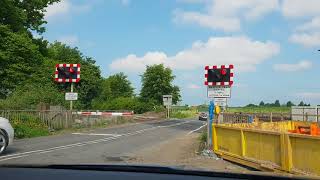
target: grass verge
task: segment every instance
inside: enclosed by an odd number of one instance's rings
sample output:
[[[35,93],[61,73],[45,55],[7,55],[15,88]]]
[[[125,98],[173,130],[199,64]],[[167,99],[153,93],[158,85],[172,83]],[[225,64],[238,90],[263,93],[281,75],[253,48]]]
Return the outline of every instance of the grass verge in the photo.
[[[177,110],[172,112],[171,111],[170,117],[173,118],[177,118],[181,119],[186,118],[193,118],[197,116],[197,111],[191,110]]]
[[[41,136],[46,136],[50,134],[48,130],[48,127],[37,118],[31,115],[27,115],[21,114],[19,118],[13,117],[10,121],[14,129],[14,134],[15,138],[19,139],[24,138],[29,138]]]
[[[199,143],[200,141],[199,146],[198,152],[202,152],[205,148],[206,150],[207,144],[207,131],[205,130],[203,130],[199,137]]]

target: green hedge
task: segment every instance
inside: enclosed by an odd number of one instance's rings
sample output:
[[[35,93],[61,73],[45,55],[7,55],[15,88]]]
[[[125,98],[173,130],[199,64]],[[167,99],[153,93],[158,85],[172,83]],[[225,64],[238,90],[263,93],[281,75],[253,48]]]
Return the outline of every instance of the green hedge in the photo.
[[[132,110],[136,113],[138,114],[154,110],[156,106],[151,102],[144,102],[138,99],[139,98],[124,97],[120,97],[107,101],[103,102],[97,101],[93,102],[93,105],[94,109],[105,110]]]

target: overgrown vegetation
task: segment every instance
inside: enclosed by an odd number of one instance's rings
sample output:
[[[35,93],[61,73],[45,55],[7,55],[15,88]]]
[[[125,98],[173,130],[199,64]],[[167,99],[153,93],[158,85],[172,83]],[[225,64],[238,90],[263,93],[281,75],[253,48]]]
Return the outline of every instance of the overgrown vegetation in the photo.
[[[49,135],[48,127],[37,118],[31,115],[25,114],[20,114],[19,117],[14,117],[11,119],[11,123],[14,129],[14,133],[15,138],[29,138],[33,137],[44,136]]]
[[[172,111],[170,115],[171,118],[176,118],[180,119],[187,118],[192,118],[196,117],[198,113],[196,112],[198,111],[192,110],[174,110],[176,111]]]
[[[198,151],[201,152],[205,149],[207,148],[207,130],[204,129],[201,133],[199,137],[199,142],[200,140],[199,144],[199,148]]]

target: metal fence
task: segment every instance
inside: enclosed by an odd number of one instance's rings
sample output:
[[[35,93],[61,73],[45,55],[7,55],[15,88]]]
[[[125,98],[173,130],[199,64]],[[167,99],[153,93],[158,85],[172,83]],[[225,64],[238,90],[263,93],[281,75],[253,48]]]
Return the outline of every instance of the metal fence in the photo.
[[[319,114],[308,114],[307,112],[299,114],[289,113],[274,113],[270,112],[272,113],[222,113],[221,116],[223,117],[221,117],[219,122],[226,123],[247,123],[252,122],[253,119],[259,119],[259,121],[268,122],[275,122],[293,120],[297,121],[298,120],[303,121],[320,122],[317,120],[320,120]]]
[[[319,122],[320,118],[319,119],[320,110],[320,106],[292,106],[291,109],[291,113],[292,119],[302,121],[306,121]]]

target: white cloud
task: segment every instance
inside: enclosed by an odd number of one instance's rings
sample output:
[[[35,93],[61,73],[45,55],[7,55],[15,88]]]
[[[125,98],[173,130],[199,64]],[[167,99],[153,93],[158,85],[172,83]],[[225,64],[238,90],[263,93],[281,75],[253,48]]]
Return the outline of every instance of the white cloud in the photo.
[[[292,34],[289,38],[290,41],[294,43],[300,44],[306,47],[312,47],[319,46],[320,44],[320,30],[319,32],[303,33],[296,33]]]
[[[182,23],[186,24],[191,23],[196,23],[200,26],[218,30],[222,30],[227,32],[231,32],[240,30],[240,21],[238,18],[232,17],[217,17],[196,12],[190,12],[176,11],[175,14],[174,22],[177,23]]]
[[[246,37],[243,36],[239,37],[210,37],[207,42],[202,42],[200,41],[194,42],[191,48],[183,50],[172,56],[168,56],[163,52],[148,52],[140,58],[134,54],[131,54],[123,58],[115,59],[110,65],[111,70],[124,70],[134,72],[139,72],[145,69],[145,65],[150,65],[162,63],[174,69],[185,70],[191,70],[204,68],[205,65],[224,64],[234,64],[237,71],[254,71],[257,64],[259,64],[280,52],[280,46],[276,43],[268,41],[266,42],[254,41]]]
[[[68,0],[63,0],[57,3],[55,3],[51,5],[46,8],[45,18],[47,19],[57,15],[61,15],[66,14],[69,12],[72,5],[71,4]]]
[[[121,4],[125,6],[128,6],[130,4],[130,0],[121,0]]]
[[[304,92],[295,94],[297,96],[301,98],[308,99],[320,99],[320,93],[316,92]]]
[[[320,15],[320,1],[318,0],[283,0],[282,7],[282,14],[286,17],[292,18],[309,17],[313,16]]]
[[[294,32],[289,37],[289,41],[294,43],[299,44],[305,47],[312,47],[319,46],[320,44],[320,1],[318,0],[284,0],[282,6],[282,12],[285,17],[288,17],[292,19],[297,18],[305,18],[302,20],[306,20],[306,22],[296,27]]]
[[[292,72],[306,70],[311,68],[312,66],[312,62],[307,60],[303,60],[301,61],[296,64],[275,64],[273,67],[273,68],[275,71],[286,72]]]
[[[63,36],[59,38],[58,37],[58,41],[59,41],[68,45],[73,46],[77,45],[79,42],[79,38],[75,35],[70,35],[66,36]]]
[[[92,7],[88,4],[75,4],[70,2],[72,1],[68,0],[61,0],[60,2],[54,3],[46,8],[45,17],[46,20],[60,19],[64,17],[73,13],[80,13],[89,11],[91,8]]]
[[[187,87],[187,88],[192,89],[199,89],[202,88],[198,85],[194,84],[189,84]]]
[[[297,31],[319,31],[320,27],[320,16],[318,17],[313,18],[311,21],[310,21],[304,24],[303,24],[296,28]]]
[[[240,24],[242,18],[249,20],[259,18],[266,14],[279,8],[279,4],[278,0],[267,0],[263,1],[249,0],[212,0],[210,1],[203,1],[206,11],[205,13],[197,12],[190,12],[186,11],[176,10],[174,14],[174,22],[179,23],[194,23],[204,27],[207,27],[212,29],[221,30],[229,32],[236,31],[240,30],[241,25]]]

